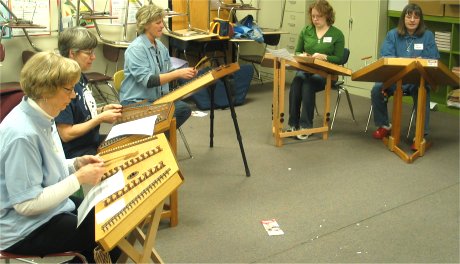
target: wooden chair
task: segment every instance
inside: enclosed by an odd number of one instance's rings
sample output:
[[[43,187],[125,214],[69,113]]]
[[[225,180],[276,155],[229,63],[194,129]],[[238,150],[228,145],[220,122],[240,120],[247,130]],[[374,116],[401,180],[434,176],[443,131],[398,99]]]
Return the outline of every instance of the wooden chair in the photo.
[[[80,253],[71,251],[59,253],[49,254],[44,256],[30,255],[26,255],[9,253],[4,251],[0,251],[0,259],[6,260],[5,261],[5,263],[10,263],[10,260],[17,260],[22,261],[28,263],[38,263],[27,259],[38,259],[62,257],[78,257],[81,261],[81,263],[88,263],[85,257],[81,254]]]

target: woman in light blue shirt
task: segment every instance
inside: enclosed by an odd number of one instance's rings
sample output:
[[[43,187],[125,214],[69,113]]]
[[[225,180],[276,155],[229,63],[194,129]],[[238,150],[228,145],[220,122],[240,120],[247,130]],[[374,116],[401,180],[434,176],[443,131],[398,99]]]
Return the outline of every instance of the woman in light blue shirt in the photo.
[[[20,83],[25,95],[21,103],[12,110],[0,124],[0,207],[0,250],[11,253],[29,255],[44,255],[68,251],[76,251],[85,256],[90,263],[94,262],[93,251],[96,246],[95,237],[94,208],[77,229],[77,208],[83,199],[70,196],[79,189],[81,184],[97,184],[106,171],[101,158],[89,155],[67,160],[53,119],[76,97],[73,87],[78,82],[81,72],[78,63],[72,60],[50,52],[41,52],[34,55],[24,66],[21,72]],[[111,252],[114,261],[118,258],[120,252],[117,248]]]
[[[188,67],[173,70],[168,50],[160,40],[164,26],[163,22],[164,14],[163,10],[155,5],[143,5],[136,14],[137,31],[139,35],[129,46],[125,53],[124,73],[125,77],[121,85],[120,92],[120,100],[122,105],[139,102],[145,100],[152,102],[169,92],[169,82],[179,79],[190,79],[196,76],[197,72],[194,68]],[[184,101],[176,101],[174,115],[177,120],[177,127],[179,127],[188,119],[191,114],[191,109]]]
[[[397,28],[393,29],[388,32],[381,49],[381,57],[421,58],[430,59],[439,59],[440,57],[435,41],[434,34],[430,31],[426,29],[421,8],[416,4],[408,4],[402,11]],[[371,98],[374,114],[374,122],[378,129],[371,135],[377,139],[382,139],[390,134],[391,124],[388,117],[387,102],[388,96],[393,95],[397,85],[393,85],[383,92],[382,89],[382,83],[376,83],[372,89],[371,94]],[[413,98],[415,110],[417,106],[417,99],[419,84],[406,83],[402,85],[403,94],[410,94]],[[430,102],[430,87],[426,85],[427,94],[427,98],[426,102],[421,102],[426,104],[425,123],[424,131],[426,136],[429,132]]]

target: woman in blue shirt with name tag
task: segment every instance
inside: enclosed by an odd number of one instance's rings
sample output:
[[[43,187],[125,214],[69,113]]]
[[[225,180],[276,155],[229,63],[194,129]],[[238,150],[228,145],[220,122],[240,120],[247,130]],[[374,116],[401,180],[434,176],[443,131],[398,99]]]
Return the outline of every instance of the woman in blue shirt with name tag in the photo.
[[[50,254],[71,251],[79,252],[86,257],[88,263],[95,263],[93,250],[98,246],[95,240],[95,217],[93,208],[77,228],[77,209],[83,199],[71,195],[79,189],[81,184],[95,185],[100,182],[106,170],[102,159],[97,156],[87,155],[67,160],[56,128],[55,119],[76,96],[74,87],[80,78],[81,72],[79,64],[75,61],[50,52],[40,52],[31,57],[21,70],[20,83],[25,95],[20,103],[6,117],[0,125],[0,250],[14,254],[43,256]],[[112,261],[116,261],[121,252],[116,246],[111,252]],[[74,258],[70,263],[77,263],[78,259]]]
[[[397,27],[388,32],[381,49],[381,57],[417,58],[430,59],[439,59],[440,57],[433,33],[427,29],[424,22],[422,9],[416,4],[407,4],[402,12]],[[384,91],[381,90],[383,83],[375,83],[371,93],[371,98],[374,115],[374,122],[378,129],[371,135],[377,139],[381,139],[389,135],[391,130],[391,124],[389,120],[387,106],[388,97],[394,94],[396,87],[396,83]],[[404,94],[410,94],[413,98],[415,110],[417,107],[417,99],[419,84],[404,83],[402,87]],[[430,96],[430,88],[427,84],[426,88],[427,92],[427,98],[426,102],[421,102],[426,104],[425,123],[424,131],[426,136],[429,132]]]

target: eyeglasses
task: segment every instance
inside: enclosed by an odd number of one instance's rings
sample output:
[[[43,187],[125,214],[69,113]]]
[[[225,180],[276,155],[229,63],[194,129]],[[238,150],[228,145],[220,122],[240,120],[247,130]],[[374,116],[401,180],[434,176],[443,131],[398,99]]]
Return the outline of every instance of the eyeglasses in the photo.
[[[411,20],[411,19],[415,20],[419,20],[420,18],[420,17],[416,15],[406,14],[405,17],[406,19]]]
[[[73,90],[75,89],[71,88],[62,87],[67,94],[73,94],[71,93],[75,91]]]
[[[90,56],[95,55],[95,50],[93,49],[89,50],[80,50],[78,51],[86,54]]]

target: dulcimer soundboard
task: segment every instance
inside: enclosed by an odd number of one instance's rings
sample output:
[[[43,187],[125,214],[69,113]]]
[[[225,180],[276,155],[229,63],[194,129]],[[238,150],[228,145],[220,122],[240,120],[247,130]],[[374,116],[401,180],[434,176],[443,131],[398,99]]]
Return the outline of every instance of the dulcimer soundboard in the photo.
[[[240,69],[239,64],[237,63],[232,63],[227,65],[223,65],[213,69],[188,82],[156,100],[152,104],[160,104],[164,103],[173,102],[183,99],[189,96],[200,89],[206,86],[211,84],[219,79],[224,77],[235,72]]]
[[[97,153],[104,160],[107,170],[102,179],[103,181],[122,170],[125,186],[95,205],[96,220],[95,229],[95,237],[97,242],[107,251],[111,250],[119,241],[123,239],[147,217],[165,199],[184,181],[174,155],[164,134],[162,133],[125,144]]]
[[[157,118],[155,122],[154,134],[161,133],[169,129],[171,120],[173,118],[174,110],[174,104],[171,102],[159,104],[154,105],[150,103],[145,104],[139,103],[123,106],[122,112],[122,116],[118,120],[116,124],[124,123],[146,117],[150,116],[157,115]],[[141,135],[131,135],[129,136],[123,136],[110,139],[103,142],[101,144],[98,148],[98,152],[129,143],[136,140],[146,137]]]

